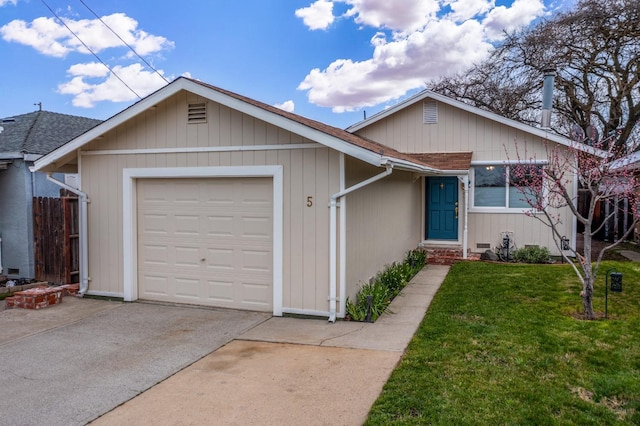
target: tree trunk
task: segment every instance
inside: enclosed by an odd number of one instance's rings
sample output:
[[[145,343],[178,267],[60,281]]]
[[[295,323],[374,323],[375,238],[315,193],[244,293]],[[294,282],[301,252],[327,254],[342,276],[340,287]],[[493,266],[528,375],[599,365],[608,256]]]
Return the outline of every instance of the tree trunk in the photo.
[[[593,288],[594,280],[591,256],[592,256],[592,245],[591,224],[590,221],[585,224],[584,239],[583,238],[584,245],[583,249],[584,253],[584,258],[582,267],[583,271],[583,289],[581,294],[584,314],[584,318],[587,320],[594,320],[595,318],[592,301],[593,297]]]
[[[595,315],[592,302],[593,298],[593,277],[594,276],[590,275],[586,277],[585,276],[582,294],[582,301],[584,313],[584,319],[589,320],[595,320]]]

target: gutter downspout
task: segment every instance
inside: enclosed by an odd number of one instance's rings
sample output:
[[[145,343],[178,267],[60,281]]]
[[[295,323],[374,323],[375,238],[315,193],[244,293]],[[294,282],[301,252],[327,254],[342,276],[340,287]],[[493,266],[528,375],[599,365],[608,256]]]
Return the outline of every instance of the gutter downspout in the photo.
[[[81,277],[79,293],[81,297],[88,291],[88,251],[87,218],[87,210],[88,198],[87,194],[64,183],[52,177],[52,173],[50,172],[46,174],[47,179],[57,185],[79,196],[80,200],[79,208],[80,232],[80,277]]]
[[[330,209],[330,272],[330,293],[329,295],[330,309],[328,321],[334,323],[336,319],[337,293],[337,279],[336,275],[337,267],[337,215],[338,199],[350,193],[386,177],[390,175],[393,171],[393,165],[387,165],[385,171],[359,183],[336,193],[331,196],[329,205]],[[341,298],[346,297],[342,293]]]
[[[464,194],[464,217],[463,240],[463,259],[468,259],[468,217],[469,195],[469,176],[465,175],[463,178]]]

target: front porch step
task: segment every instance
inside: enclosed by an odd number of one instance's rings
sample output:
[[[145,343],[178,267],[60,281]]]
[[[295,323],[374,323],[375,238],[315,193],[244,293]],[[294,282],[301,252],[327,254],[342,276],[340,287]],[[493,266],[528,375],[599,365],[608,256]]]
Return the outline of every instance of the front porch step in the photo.
[[[476,253],[471,253],[469,249],[467,252],[467,259],[464,259],[463,255],[463,251],[461,247],[429,247],[427,246],[422,248],[426,254],[426,264],[447,265],[451,265],[459,261],[468,260],[480,260],[480,255]]]

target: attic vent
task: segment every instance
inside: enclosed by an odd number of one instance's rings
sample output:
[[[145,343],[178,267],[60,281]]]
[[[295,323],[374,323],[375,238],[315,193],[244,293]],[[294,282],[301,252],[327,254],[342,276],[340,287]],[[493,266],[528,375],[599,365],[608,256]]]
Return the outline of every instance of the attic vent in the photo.
[[[2,119],[2,122],[5,123],[11,123],[16,121],[16,119],[11,117],[12,118],[6,118]]]
[[[188,123],[205,123],[207,120],[206,107],[206,103],[197,103],[193,104],[188,104]]]
[[[438,120],[438,115],[437,102],[433,100],[428,100],[423,102],[423,124],[437,124]]]

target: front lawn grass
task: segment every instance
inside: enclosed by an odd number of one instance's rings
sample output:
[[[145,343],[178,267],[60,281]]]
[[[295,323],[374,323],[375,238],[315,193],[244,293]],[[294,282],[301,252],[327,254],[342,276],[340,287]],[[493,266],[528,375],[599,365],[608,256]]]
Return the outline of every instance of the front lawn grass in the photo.
[[[609,320],[581,321],[580,283],[568,265],[535,265],[464,262],[453,266],[432,303],[401,362],[393,373],[370,412],[367,424],[513,425],[593,425],[640,424],[640,264],[631,262],[603,262],[595,289],[594,309],[604,314],[604,274],[607,269],[614,267],[623,274],[623,293],[609,293]]]

